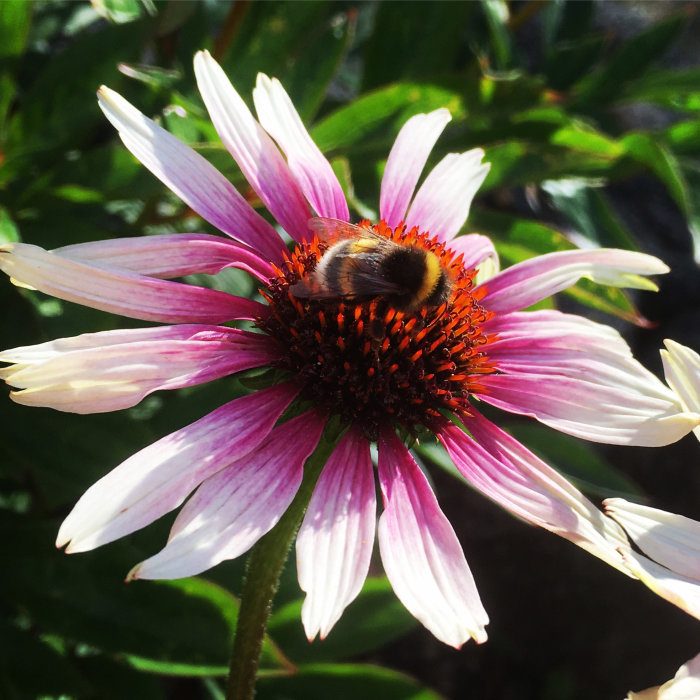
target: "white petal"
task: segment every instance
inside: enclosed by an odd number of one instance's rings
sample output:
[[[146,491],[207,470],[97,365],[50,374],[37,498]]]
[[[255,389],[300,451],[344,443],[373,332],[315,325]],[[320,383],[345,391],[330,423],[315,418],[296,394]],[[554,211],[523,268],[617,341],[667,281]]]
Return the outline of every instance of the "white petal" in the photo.
[[[629,543],[622,529],[593,505],[570,483],[516,440],[472,409],[472,415],[467,423],[471,436],[448,421],[439,429],[438,436],[461,474],[479,491],[518,517],[566,538],[629,576],[629,571],[622,559],[619,550],[628,547]]]
[[[257,214],[224,176],[206,160],[192,149],[148,118],[117,93],[103,85],[98,92],[99,105],[109,120],[117,129],[125,145],[137,159],[187,204],[204,218],[222,231],[251,246],[269,260],[280,262],[283,249],[282,242],[272,226]]]
[[[416,226],[422,231],[427,232],[445,242],[451,241],[458,233],[466,221],[473,198],[489,172],[490,164],[480,164],[485,153],[480,149],[474,149],[462,154],[449,154],[442,159],[429,174],[416,194],[406,217],[406,224],[409,228]]]
[[[263,74],[258,74],[256,86],[253,92],[254,101],[260,123],[275,140],[286,155],[290,170],[301,187],[304,194],[318,216],[339,219],[345,221],[349,220],[348,206],[340,184],[328,161],[310,137],[289,97],[279,81],[275,78],[271,79]]]
[[[311,215],[301,190],[276,145],[255,119],[218,64],[207,51],[200,51],[195,55],[194,66],[198,87],[220,138],[235,160],[248,181],[273,216],[294,239],[298,241],[309,236],[306,223]]]
[[[675,514],[630,502],[620,498],[612,498],[605,501],[606,512],[620,524],[635,543],[642,551],[657,562],[677,573],[700,582],[700,522]]]
[[[667,383],[680,399],[685,409],[691,412],[700,413],[700,355],[691,349],[667,338],[664,342],[667,349],[660,351]],[[700,438],[700,426],[694,430],[696,437]]]
[[[615,249],[594,249],[557,252],[541,255],[511,266],[483,284],[488,292],[481,303],[489,310],[503,314],[523,309],[573,285],[583,277],[603,285],[644,289],[657,291],[656,285],[643,276],[668,273],[669,269],[661,260],[646,254]]]
[[[169,579],[195,575],[214,566],[223,560],[236,558],[245,552],[276,524],[294,498],[302,479],[304,462],[317,446],[325,421],[319,413],[310,411],[275,428],[262,445],[245,458],[224,469],[205,481],[185,504],[175,521],[166,547],[134,568],[128,578]]]
[[[442,512],[426,479],[409,453],[391,430],[386,430],[380,435],[378,466],[380,483],[384,502],[384,511],[379,522],[378,533],[381,556],[386,573],[397,596],[410,612],[440,640],[459,649],[468,639],[473,638],[478,643],[486,641],[487,614],[483,608],[471,573],[458,540],[449,522]]]
[[[373,469],[367,440],[352,428],[343,438],[329,459],[319,478],[296,541],[297,563],[300,588],[307,593],[302,610],[302,620],[307,637],[311,642],[318,633],[321,639],[325,638],[346,607],[360,592],[369,568],[374,539],[376,515],[376,504]]]
[[[451,118],[449,111],[443,108],[427,114],[417,114],[410,118],[402,127],[391,149],[382,178],[380,200],[380,216],[393,229],[404,219],[417,183],[430,153],[436,141]]]
[[[681,576],[637,553],[630,549],[620,550],[629,571],[643,582],[650,590],[700,621],[700,585],[696,580]]]
[[[276,421],[297,393],[292,385],[279,385],[229,402],[197,421],[164,437],[130,457],[87,490],[61,525],[56,542],[58,548],[68,544],[67,552],[87,551],[144,527],[181,504],[188,495],[204,480],[253,451],[267,437]]]

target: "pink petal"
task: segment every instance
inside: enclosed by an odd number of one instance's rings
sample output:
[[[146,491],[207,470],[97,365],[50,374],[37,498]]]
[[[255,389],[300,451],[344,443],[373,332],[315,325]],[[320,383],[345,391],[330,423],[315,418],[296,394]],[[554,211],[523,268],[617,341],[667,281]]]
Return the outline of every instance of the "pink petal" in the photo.
[[[418,114],[412,117],[404,124],[395,141],[388,158],[382,179],[380,199],[380,216],[390,227],[395,228],[404,218],[419,178],[434,144],[451,118],[449,111],[443,108],[427,114]]]
[[[321,639],[325,638],[348,605],[360,592],[368,571],[374,542],[376,507],[373,469],[367,440],[356,429],[351,429],[343,438],[329,459],[319,478],[296,541],[297,565],[300,586],[307,594],[302,610],[302,619],[307,637],[311,641],[320,633]]]
[[[0,361],[15,361],[14,365],[0,370],[0,378],[22,391],[11,392],[11,398],[17,403],[85,414],[112,411],[134,406],[153,391],[197,385],[244,370],[269,364],[277,358],[279,352],[265,335],[224,327],[182,325],[173,329],[157,328],[87,334],[27,348],[17,348],[0,353]]]
[[[304,462],[317,446],[326,420],[314,409],[275,428],[262,445],[243,460],[238,461],[204,481],[181,510],[173,526],[168,543],[163,550],[141,563],[131,571],[128,578],[179,578],[197,574],[214,566],[223,560],[235,558],[249,549],[266,533],[273,528],[294,498],[302,479]]]
[[[257,448],[267,437],[276,421],[297,393],[297,388],[291,384],[282,384],[229,402],[194,423],[166,436],[132,456],[92,486],[80,499],[61,526],[56,543],[59,548],[67,544],[67,552],[86,551],[117,539],[144,527],[181,504],[190,492],[203,481]]]
[[[634,387],[640,377],[633,367],[619,367],[627,373],[618,375],[619,385],[614,385],[607,368],[602,371],[592,362],[588,364],[571,362],[568,369],[571,373],[588,372],[586,376],[571,377],[543,372],[539,374],[486,375],[478,379],[484,390],[477,395],[480,399],[507,411],[533,417],[545,424],[563,432],[592,441],[613,444],[659,446],[675,442],[696,427],[700,420],[699,414],[685,413],[672,397],[665,399],[646,394]]]
[[[604,501],[606,513],[617,521],[624,529],[640,550],[660,564],[683,576],[691,578],[700,583],[700,523],[687,517],[630,502],[620,498],[611,498]]]
[[[498,339],[488,345],[488,355],[502,373],[479,378],[484,391],[478,394],[481,399],[506,410],[531,416],[554,428],[586,439],[617,444],[663,445],[677,440],[698,425],[700,415],[685,412],[677,397],[635,359],[626,343],[614,329],[576,316],[553,311],[511,313],[497,317],[484,328],[496,334]]]
[[[344,221],[349,221],[348,206],[342,189],[328,161],[310,137],[289,97],[279,81],[262,74],[258,74],[253,96],[260,124],[273,137],[285,154],[292,174],[318,216],[340,219]]]
[[[308,237],[307,222],[311,215],[299,185],[294,178],[287,164],[272,140],[254,118],[218,64],[207,51],[200,51],[195,55],[194,66],[198,87],[220,138],[235,160],[248,181],[273,216],[295,240],[300,241]]]
[[[164,129],[157,125],[115,92],[103,85],[98,92],[99,105],[109,120],[118,131],[123,142],[136,158],[190,207],[206,220],[227,234],[249,245],[267,259],[277,263],[281,261],[284,248],[281,240],[271,225],[253,209],[220,172],[201,156]]]
[[[167,323],[222,323],[237,319],[254,320],[269,313],[269,309],[261,303],[203,287],[156,279],[105,265],[80,263],[49,252],[37,246],[19,243],[0,244],[0,269],[11,277],[15,284],[37,290],[56,297],[105,311],[137,319]]]
[[[114,239],[70,245],[55,249],[51,252],[71,260],[92,264],[96,263],[134,272],[151,277],[167,279],[197,273],[215,274],[227,267],[242,268],[265,283],[274,274],[271,265],[248,246],[211,235],[178,233],[130,238]]]
[[[473,198],[486,177],[490,168],[489,164],[480,164],[485,153],[480,149],[475,149],[461,154],[449,154],[442,159],[429,174],[416,194],[406,217],[406,223],[409,228],[415,226],[445,242],[451,241],[458,233],[466,221]]]
[[[486,236],[479,234],[473,233],[453,238],[449,243],[449,247],[456,255],[463,255],[463,265],[465,269],[479,269],[480,273],[477,277],[477,282],[486,281],[499,271],[499,261],[498,254],[491,240]],[[481,267],[485,274],[481,274]]]
[[[656,290],[656,285],[639,275],[664,274],[670,270],[661,260],[646,254],[614,249],[596,249],[556,252],[538,256],[512,266],[485,283],[487,294],[481,303],[489,310],[504,314],[525,308],[571,286],[583,277],[605,285]]]
[[[379,522],[378,532],[381,557],[387,575],[397,596],[409,611],[441,641],[459,649],[470,637],[480,643],[486,640],[485,626],[489,620],[479,598],[473,578],[457,538],[449,522],[440,509],[428,482],[403,444],[390,429],[384,429],[379,438],[378,472],[384,503],[384,511]]]
[[[571,541],[624,573],[628,572],[617,549],[629,546],[623,531],[610,519],[606,517],[571,484],[513,438],[472,409],[472,415],[467,424],[471,436],[447,421],[439,429],[438,436],[457,468],[467,481],[486,496],[522,519],[551,531]]]

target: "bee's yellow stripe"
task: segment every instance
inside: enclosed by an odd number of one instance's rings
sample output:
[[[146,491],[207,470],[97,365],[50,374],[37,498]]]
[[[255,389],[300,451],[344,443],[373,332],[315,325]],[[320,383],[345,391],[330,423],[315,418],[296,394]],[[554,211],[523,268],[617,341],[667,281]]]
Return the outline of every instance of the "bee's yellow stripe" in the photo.
[[[371,238],[359,238],[353,241],[349,249],[349,254],[359,254],[368,252],[376,249],[378,246],[377,242]]]
[[[421,286],[414,297],[422,302],[422,301],[428,298],[436,286],[442,273],[441,263],[436,255],[430,251],[426,251],[425,264],[425,270]]]

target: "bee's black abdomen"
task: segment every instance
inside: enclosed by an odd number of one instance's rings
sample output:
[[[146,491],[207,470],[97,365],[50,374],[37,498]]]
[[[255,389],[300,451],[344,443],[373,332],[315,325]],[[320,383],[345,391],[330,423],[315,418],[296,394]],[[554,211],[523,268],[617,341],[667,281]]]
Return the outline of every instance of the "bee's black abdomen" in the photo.
[[[404,291],[407,297],[414,297],[423,286],[426,273],[425,251],[415,248],[397,247],[386,255],[382,262],[382,270],[385,277]]]

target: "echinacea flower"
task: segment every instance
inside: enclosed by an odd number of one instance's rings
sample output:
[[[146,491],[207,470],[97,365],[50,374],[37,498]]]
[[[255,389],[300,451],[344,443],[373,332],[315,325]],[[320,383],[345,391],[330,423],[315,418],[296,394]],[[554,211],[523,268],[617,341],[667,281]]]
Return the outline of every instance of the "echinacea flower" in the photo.
[[[556,472],[482,414],[480,403],[531,417],[574,436],[621,445],[664,445],[694,429],[700,417],[634,359],[627,345],[613,328],[557,311],[522,311],[584,277],[613,286],[655,288],[643,277],[668,271],[655,257],[621,250],[579,250],[543,255],[497,273],[497,254],[489,238],[476,234],[459,236],[475,193],[489,172],[480,149],[445,156],[417,186],[431,149],[450,118],[446,109],[414,116],[403,126],[389,155],[381,184],[379,224],[362,224],[379,236],[432,253],[451,277],[449,300],[408,313],[364,298],[295,298],[289,287],[312,274],[328,245],[309,234],[312,217],[350,221],[347,200],[327,160],[313,143],[279,81],[260,75],[254,93],[257,121],[211,56],[203,51],[194,58],[197,82],[219,136],[270,214],[297,245],[290,253],[277,232],[212,165],[106,87],[99,90],[99,104],[129,150],[192,209],[232,239],[202,234],[177,234],[79,244],[48,251],[29,244],[10,243],[0,247],[0,267],[18,284],[108,312],[171,325],[83,335],[0,353],[15,402],[83,413],[131,407],[152,391],[190,386],[249,369],[270,366],[278,369],[270,386],[230,402],[132,456],[87,490],[61,526],[56,544],[71,552],[86,551],[139,529],[182,504],[165,548],[131,570],[130,578],[175,578],[196,574],[245,552],[278,522],[299,489],[306,459],[313,453],[331,416],[347,427],[319,477],[297,538],[298,579],[306,595],[302,616],[308,638],[324,637],[360,590],[368,572],[376,528],[383,566],[400,600],[437,638],[457,648],[470,638],[484,642],[487,618],[459,542],[404,439],[436,435],[467,482],[518,516],[569,539],[628,574],[618,548],[627,541],[621,529]],[[258,280],[263,303],[168,279],[196,272],[213,274],[227,267],[241,267]],[[384,507],[377,525],[371,443],[377,443],[377,474]],[[221,324],[253,320],[254,331]],[[279,421],[294,402],[295,418]]]

